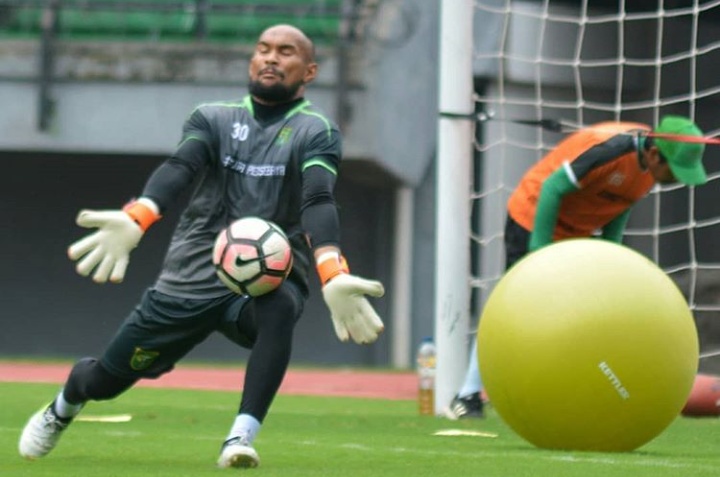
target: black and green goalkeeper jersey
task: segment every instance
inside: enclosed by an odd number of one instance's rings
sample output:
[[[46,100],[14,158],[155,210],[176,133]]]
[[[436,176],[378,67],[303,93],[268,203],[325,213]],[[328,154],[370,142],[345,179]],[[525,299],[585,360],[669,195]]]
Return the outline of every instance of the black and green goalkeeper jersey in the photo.
[[[157,201],[162,209],[169,203],[168,190],[174,195],[190,181],[198,183],[194,193],[179,220],[166,255],[163,268],[155,286],[158,291],[174,296],[190,298],[211,298],[227,294],[228,290],[217,277],[211,259],[213,243],[219,231],[238,218],[249,216],[258,216],[278,224],[288,235],[294,250],[294,266],[289,278],[306,289],[311,260],[310,250],[303,223],[322,224],[337,228],[337,217],[327,220],[307,219],[301,215],[315,204],[315,210],[332,210],[331,215],[336,215],[332,189],[341,157],[341,140],[338,128],[307,100],[302,99],[280,108],[280,114],[260,115],[254,109],[261,107],[248,96],[240,101],[205,104],[195,110],[184,124],[182,140],[174,156],[151,176],[143,194]],[[307,191],[307,170],[315,170],[332,179],[320,194]],[[337,230],[331,230],[324,236],[333,238],[340,234]],[[262,107],[271,113],[279,108]],[[184,172],[177,174],[172,172],[173,167]]]

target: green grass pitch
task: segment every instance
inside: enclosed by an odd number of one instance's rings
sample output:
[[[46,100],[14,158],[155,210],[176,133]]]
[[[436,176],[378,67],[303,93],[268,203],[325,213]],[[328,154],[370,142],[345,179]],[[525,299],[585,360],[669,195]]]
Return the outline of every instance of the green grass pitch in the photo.
[[[416,402],[347,398],[278,396],[255,444],[262,460],[259,468],[245,471],[217,469],[214,463],[237,407],[238,393],[226,392],[134,388],[115,401],[89,404],[82,415],[132,414],[132,421],[120,423],[75,422],[52,454],[37,462],[24,461],[17,453],[17,439],[26,419],[59,389],[57,385],[0,383],[0,476],[25,477],[65,476],[100,477],[201,477],[246,472],[265,477],[325,476],[360,477],[438,477],[442,476],[513,477],[608,477],[717,476],[720,472],[720,420],[713,418],[678,418],[663,434],[633,453],[560,452],[536,449],[508,429],[491,408],[485,420],[453,422],[441,418],[417,416]],[[433,434],[447,428],[498,434],[495,438],[467,436],[440,437]]]

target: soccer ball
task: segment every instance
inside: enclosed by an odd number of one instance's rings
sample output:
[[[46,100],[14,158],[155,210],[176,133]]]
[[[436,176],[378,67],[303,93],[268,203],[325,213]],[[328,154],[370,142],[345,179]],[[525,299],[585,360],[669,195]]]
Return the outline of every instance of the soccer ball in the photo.
[[[276,224],[257,217],[247,217],[235,221],[219,233],[215,242],[212,257],[212,261],[215,266],[217,275],[226,286],[236,293],[253,296],[263,295],[279,287],[291,271],[293,258],[290,244],[284,232]]]

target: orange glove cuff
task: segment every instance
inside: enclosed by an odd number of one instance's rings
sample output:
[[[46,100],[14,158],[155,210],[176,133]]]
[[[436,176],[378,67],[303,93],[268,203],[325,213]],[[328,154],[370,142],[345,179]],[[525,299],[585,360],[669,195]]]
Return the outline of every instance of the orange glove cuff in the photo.
[[[318,275],[323,286],[334,277],[340,274],[349,274],[349,266],[344,256],[340,255],[340,256],[326,259],[316,265]]]
[[[154,223],[162,217],[147,206],[137,201],[132,201],[124,206],[122,210],[128,214],[134,222],[136,222],[144,232]]]

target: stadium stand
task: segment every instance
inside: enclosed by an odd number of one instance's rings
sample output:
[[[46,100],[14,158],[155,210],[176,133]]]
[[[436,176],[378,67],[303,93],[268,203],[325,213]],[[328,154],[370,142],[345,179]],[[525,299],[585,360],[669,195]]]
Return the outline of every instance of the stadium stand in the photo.
[[[47,11],[54,11],[56,37],[63,40],[132,41],[200,41],[237,43],[252,42],[265,27],[275,23],[288,22],[300,27],[319,44],[332,44],[336,41],[342,17],[342,0],[272,0],[263,2],[244,0],[161,0],[136,1],[127,0],[25,0],[21,1],[0,1],[0,38],[23,38],[37,36],[42,33]]]

